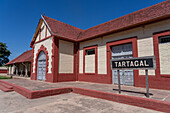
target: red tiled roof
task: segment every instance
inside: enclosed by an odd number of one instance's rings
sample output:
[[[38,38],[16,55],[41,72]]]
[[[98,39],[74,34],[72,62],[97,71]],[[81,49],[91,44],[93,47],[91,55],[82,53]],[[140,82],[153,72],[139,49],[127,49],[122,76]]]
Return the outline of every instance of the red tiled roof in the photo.
[[[137,25],[143,24],[154,21],[160,19],[170,17],[170,0],[168,0],[157,4],[143,9],[129,14],[118,18],[107,22],[93,27],[84,31],[81,35],[79,39],[80,40],[81,40],[93,37],[99,36],[99,35],[113,32],[127,28],[131,27],[135,27]]]
[[[12,60],[6,64],[4,65],[8,65],[18,63],[27,62],[31,62],[32,58],[32,50],[29,50],[25,52],[19,56]]]
[[[107,22],[93,27],[85,30],[80,29],[75,27],[59,21],[48,17],[47,16],[43,16],[43,17],[52,31],[52,35],[65,39],[75,41],[81,41],[89,39],[111,33],[116,32],[122,30],[128,29],[134,27],[136,27],[140,25],[150,23],[159,20],[163,19],[168,18],[170,17],[170,0],[168,0],[157,4],[143,9],[129,14]],[[32,40],[31,45],[32,46],[35,40],[36,39]]]
[[[76,39],[79,35],[82,30],[83,32],[83,30],[78,28],[65,23],[59,21],[48,17],[47,16],[43,16],[46,21],[51,29],[52,30],[52,34],[56,36],[57,36],[70,39],[75,40],[76,40]]]

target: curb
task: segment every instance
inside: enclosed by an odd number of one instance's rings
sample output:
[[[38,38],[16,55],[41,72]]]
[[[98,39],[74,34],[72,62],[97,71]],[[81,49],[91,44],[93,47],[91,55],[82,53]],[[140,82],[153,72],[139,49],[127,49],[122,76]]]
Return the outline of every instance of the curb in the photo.
[[[146,98],[135,97],[131,96],[124,95],[111,93],[99,91],[89,89],[79,88],[75,88],[74,86],[73,91],[73,93],[84,95],[97,98],[103,99],[116,102],[121,103],[122,103],[135,106],[142,107],[149,109],[165,112],[170,112],[170,102],[163,101],[150,99]]]
[[[91,97],[103,99],[120,103],[136,106],[145,108],[159,111],[166,112],[170,112],[170,102],[163,101],[150,99],[148,98],[143,98],[131,96],[118,94],[111,93],[100,91],[93,90],[89,89],[80,88],[72,87],[58,88],[50,89],[40,90],[32,91],[17,85],[4,81],[0,80],[1,83],[4,83],[13,86],[14,90],[15,91],[27,98],[30,99],[34,99],[49,96],[63,94],[72,92],[73,93],[89,96]]]

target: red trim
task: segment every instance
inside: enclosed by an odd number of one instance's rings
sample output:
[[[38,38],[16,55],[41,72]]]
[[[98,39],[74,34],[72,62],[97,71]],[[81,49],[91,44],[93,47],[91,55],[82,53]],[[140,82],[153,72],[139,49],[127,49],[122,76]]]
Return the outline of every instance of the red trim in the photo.
[[[47,37],[47,26],[44,28],[46,28],[45,31],[45,37]]]
[[[39,40],[41,40],[41,28],[40,26],[39,33]]]
[[[53,40],[52,48],[53,46],[52,52],[53,56],[52,54],[52,63],[51,61],[52,65],[51,72],[52,72],[52,76],[53,76],[51,81],[53,82],[57,82],[58,80],[58,75],[59,77],[58,72],[59,58],[59,40],[57,38],[53,37],[52,41]]]
[[[74,64],[73,68],[73,72],[76,78],[76,68],[77,58],[77,54],[76,43],[74,43],[74,57],[73,66]]]
[[[74,73],[59,73],[58,80],[58,82],[62,82],[71,81],[76,81],[76,77]]]
[[[35,44],[43,41],[53,36],[51,35],[47,37],[40,40],[36,42],[35,43]]]
[[[161,77],[165,77],[170,78],[170,75],[165,74],[161,74]]]
[[[79,66],[79,43],[74,43],[74,74],[76,78],[76,82],[78,80]]]
[[[34,79],[37,80],[37,66],[38,62],[37,64],[38,61],[38,57],[41,51],[44,51],[46,56],[46,76],[45,74],[46,78],[45,81],[48,81],[46,82],[51,81],[49,77],[51,76],[47,76],[48,68],[48,62],[49,64],[48,59],[49,59],[48,54],[47,48],[42,45],[41,46],[36,55],[36,58],[35,62],[36,60],[35,65],[35,75]]]
[[[88,74],[93,75],[91,74],[97,75],[98,73],[98,54],[97,45],[94,46],[86,47],[83,49],[83,73],[84,75]],[[85,51],[90,49],[95,49],[95,73],[85,73],[85,58],[86,52]]]
[[[84,73],[80,74],[82,73],[78,74],[78,81],[92,82],[95,83],[102,83],[109,84],[108,79],[108,78],[107,74],[93,74],[95,73],[91,74],[82,74]]]
[[[164,77],[157,77],[153,75],[149,75],[149,88],[161,89],[164,90],[162,89],[166,90],[170,90],[170,86],[169,88],[170,84],[170,78]],[[138,78],[138,83],[134,86],[139,87],[144,87],[145,89],[146,85],[146,80],[145,75],[140,75]]]
[[[57,59],[55,58],[56,67],[55,68],[55,72],[56,70],[58,74],[57,77],[57,82],[70,81],[76,81],[76,69],[77,55],[77,50],[75,42],[74,44],[73,42],[74,46],[73,44],[74,48],[74,53],[72,54],[74,54],[73,69],[73,73],[60,73],[58,72],[59,60],[59,39],[57,38],[53,38],[58,41],[56,45],[55,44],[55,48],[57,45],[57,49],[55,51],[58,56],[57,55]],[[54,49],[54,46],[53,47]],[[56,77],[56,74],[55,75]]]
[[[5,69],[1,70],[0,68],[0,74],[3,73],[7,73],[7,70],[3,70]]]
[[[77,77],[76,75],[77,79],[76,80],[78,81],[79,67],[79,44],[78,42],[77,49]]]
[[[109,42],[106,44],[107,48],[107,71],[109,79],[108,79],[111,84],[113,83],[112,78],[112,71],[110,67],[111,63],[110,65],[111,53],[111,46],[119,45],[128,43],[132,43],[133,49],[133,57],[138,57],[138,54],[137,49],[138,51],[137,44],[137,37],[133,37],[131,38],[126,39],[110,42]],[[139,74],[138,76],[138,70],[134,70],[134,84],[136,87],[137,80],[138,82],[138,78]]]
[[[170,74],[166,75],[160,74],[160,62],[159,58],[160,60],[159,55],[159,39],[157,39],[161,36],[163,36],[170,35],[170,31],[164,31],[166,32],[162,32],[154,34],[153,37],[154,51],[154,53],[156,57],[156,63],[157,69],[156,67],[155,73],[156,75],[154,76],[159,77],[170,77]]]

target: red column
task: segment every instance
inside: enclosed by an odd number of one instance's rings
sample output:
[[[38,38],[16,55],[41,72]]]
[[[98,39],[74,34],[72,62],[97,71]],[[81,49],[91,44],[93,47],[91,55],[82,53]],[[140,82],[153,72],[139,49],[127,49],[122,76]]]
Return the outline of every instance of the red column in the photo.
[[[59,40],[55,37],[53,37],[53,42],[52,47],[53,45],[52,56],[52,82],[57,82],[58,80],[58,74],[59,76],[58,72],[59,60]]]

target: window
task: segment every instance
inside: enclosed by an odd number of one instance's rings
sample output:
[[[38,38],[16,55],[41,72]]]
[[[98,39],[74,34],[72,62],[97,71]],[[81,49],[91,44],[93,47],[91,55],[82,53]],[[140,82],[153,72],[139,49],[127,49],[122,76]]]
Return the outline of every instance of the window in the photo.
[[[89,49],[85,51],[86,53],[86,55],[91,55],[95,54],[95,48],[93,49]]]
[[[156,64],[158,68],[156,69],[155,74],[158,77],[162,76],[163,77],[168,77],[169,79],[170,75],[170,67],[169,60],[168,60],[170,57],[170,31],[165,31],[163,32],[156,33],[153,35],[154,49],[154,54],[156,57]]]
[[[159,37],[159,41],[160,45],[162,43],[169,43],[170,41],[170,35],[166,35],[168,36],[161,36]]]
[[[97,45],[92,46],[83,48],[83,63],[84,61],[83,66],[83,73],[86,74],[93,74],[91,75],[97,74]]]

